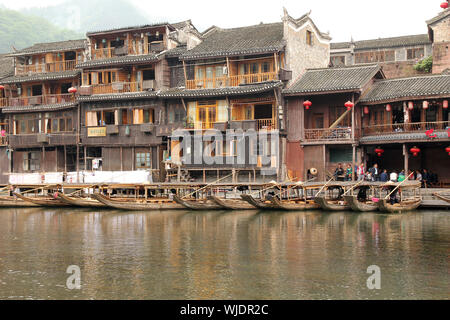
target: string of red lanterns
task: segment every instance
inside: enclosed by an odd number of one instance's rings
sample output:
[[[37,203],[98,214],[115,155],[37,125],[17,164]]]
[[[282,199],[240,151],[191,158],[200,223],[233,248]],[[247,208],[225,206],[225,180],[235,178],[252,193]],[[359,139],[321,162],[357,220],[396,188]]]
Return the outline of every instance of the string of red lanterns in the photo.
[[[386,106],[386,110],[387,112],[391,112],[392,108],[390,104],[387,104]]]
[[[446,9],[449,7],[448,1],[446,2],[442,2],[440,6],[441,8],[445,10]]]
[[[6,88],[2,85],[0,85],[0,90],[4,90]]]
[[[354,106],[354,103],[350,102],[352,101],[348,101],[345,103],[345,108],[346,106],[347,110],[351,110]]]
[[[377,157],[381,157],[385,151],[379,147],[375,149],[375,153],[379,156]]]
[[[70,87],[68,90],[69,93],[75,94],[77,92],[77,88],[73,87]]]
[[[413,155],[415,157],[419,156],[417,155],[422,151],[417,147],[416,146],[412,148],[411,147],[410,151]]]
[[[308,109],[312,106],[312,102],[308,100],[305,100],[303,104],[306,110],[310,110]]]
[[[445,150],[449,155],[450,157],[450,146],[445,149]]]

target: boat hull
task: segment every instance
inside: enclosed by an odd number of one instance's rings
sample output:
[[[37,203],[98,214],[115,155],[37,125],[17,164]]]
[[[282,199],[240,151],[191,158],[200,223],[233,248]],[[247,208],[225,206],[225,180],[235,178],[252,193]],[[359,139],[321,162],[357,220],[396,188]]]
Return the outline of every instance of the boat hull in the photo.
[[[24,201],[35,204],[39,206],[48,207],[68,207],[73,206],[66,203],[65,203],[58,199],[48,197],[42,198],[40,198],[26,197],[19,193],[15,193],[13,194]]]
[[[383,199],[381,199],[378,203],[378,207],[381,212],[390,213],[402,213],[415,210],[419,207],[421,203],[421,199],[419,199],[412,201],[402,203],[393,205],[389,203],[389,200]]]
[[[39,205],[29,202],[23,200],[19,198],[9,197],[1,197],[0,200],[0,208],[22,208],[35,207],[39,207]]]
[[[171,210],[177,210],[184,209],[186,208],[174,202],[158,203],[147,203],[149,202],[144,203],[132,201],[127,202],[113,199],[107,197],[101,194],[93,194],[92,197],[98,201],[102,203],[108,207],[120,210],[135,211],[148,211]]]
[[[69,197],[69,196],[62,194],[58,194],[58,199],[67,204],[70,205],[77,207],[90,208],[105,208],[108,207],[104,204],[96,200],[90,200],[86,199]]]
[[[271,200],[272,204],[277,207],[277,209],[289,211],[301,211],[319,209],[321,206],[315,203],[309,203],[305,202],[301,203],[287,203],[280,200],[276,197],[273,197]]]
[[[181,198],[176,195],[174,195],[174,201],[181,205],[185,208],[192,210],[204,211],[209,210],[213,210],[224,209],[216,203],[212,201],[208,200],[205,202],[195,201],[185,200]]]
[[[333,203],[331,202],[324,197],[317,197],[313,200],[324,210],[329,211],[346,211],[351,209],[349,205],[347,204],[341,205],[343,204]]]
[[[264,210],[268,210],[279,209],[272,203],[266,203],[260,200],[255,199],[255,198],[250,195],[241,195],[241,198],[248,203],[256,208]]]
[[[378,204],[376,203],[367,204],[362,202],[358,200],[356,196],[344,196],[344,198],[346,202],[350,207],[353,211],[360,212],[370,212],[377,211],[378,209]]]
[[[214,202],[218,205],[223,209],[232,210],[255,210],[256,208],[252,205],[245,201],[238,199],[222,199],[214,196],[210,196],[209,199]]]

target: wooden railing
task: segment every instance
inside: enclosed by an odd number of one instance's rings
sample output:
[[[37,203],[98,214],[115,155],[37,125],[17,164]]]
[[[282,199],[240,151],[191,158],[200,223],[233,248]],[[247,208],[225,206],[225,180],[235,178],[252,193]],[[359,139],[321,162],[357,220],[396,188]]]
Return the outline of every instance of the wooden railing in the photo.
[[[272,130],[276,129],[276,125],[273,119],[257,119],[256,122],[256,130]],[[193,123],[195,124],[188,124],[187,127],[188,128],[199,130],[204,130],[211,129],[215,128],[215,125],[220,123],[218,122],[201,122],[197,121]]]
[[[442,130],[446,130],[446,128],[450,126],[450,121],[441,121],[439,122],[424,122],[408,123],[404,123],[384,125],[373,125],[363,128],[362,132],[364,136],[377,135],[383,135],[393,133],[423,132],[425,132],[432,129],[437,131]]]
[[[274,123],[273,119],[258,119],[257,122],[257,130],[272,130],[276,129],[275,122]]]
[[[350,127],[343,128],[337,128],[331,129],[327,128],[319,129],[304,129],[305,135],[305,141],[313,142],[316,141],[331,141],[352,140],[352,131]]]
[[[0,107],[4,107],[8,105],[8,99],[6,98],[0,98]]]
[[[110,58],[114,56],[114,52],[115,48],[106,48],[102,49],[92,49],[92,60],[96,60]]]
[[[35,96],[23,97],[13,98],[9,98],[7,104],[9,106],[20,106],[39,105],[46,104],[50,105],[55,104],[61,104],[68,103],[73,101],[73,94],[54,94],[56,95]]]
[[[106,94],[119,93],[138,92],[142,91],[142,84],[139,82],[115,82],[117,83],[104,84],[92,85],[92,93],[95,94]]]
[[[118,56],[131,55],[143,55],[151,53],[155,53],[163,51],[165,47],[165,43],[162,41],[158,41],[147,44],[149,45],[145,48],[143,45],[139,50],[138,44],[136,47],[130,46],[130,47],[126,45],[121,47],[116,47],[97,49],[92,49],[92,60],[106,59]]]
[[[16,71],[16,75],[24,75],[36,73],[42,73],[61,72],[74,70],[76,65],[76,60],[69,60],[67,61],[56,62],[50,63],[41,64],[25,65],[18,65]]]
[[[276,80],[277,76],[276,72],[267,72],[269,73],[247,74],[248,75],[225,76],[214,78],[210,78],[190,80],[186,80],[186,89],[207,89],[238,86],[242,84],[249,84],[262,82]]]

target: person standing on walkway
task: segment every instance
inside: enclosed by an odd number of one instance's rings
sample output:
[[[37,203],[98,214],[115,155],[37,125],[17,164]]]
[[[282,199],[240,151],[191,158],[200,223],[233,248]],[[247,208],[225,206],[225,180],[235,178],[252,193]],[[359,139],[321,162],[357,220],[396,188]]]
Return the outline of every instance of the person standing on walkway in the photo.
[[[365,174],[365,170],[364,165],[362,162],[359,167],[358,165],[357,171],[358,181],[360,181],[364,180]]]

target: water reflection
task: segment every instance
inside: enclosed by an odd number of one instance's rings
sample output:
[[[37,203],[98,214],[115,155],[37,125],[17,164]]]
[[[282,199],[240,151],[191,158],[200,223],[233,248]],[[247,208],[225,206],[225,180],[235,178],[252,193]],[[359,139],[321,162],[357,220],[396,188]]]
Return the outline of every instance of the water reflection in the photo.
[[[223,211],[204,213],[185,211],[146,213],[125,213],[121,211],[101,211],[29,208],[0,211],[0,299],[269,299],[365,299],[448,298],[449,277],[450,221],[447,211],[431,211],[397,215],[339,213],[301,212],[267,212],[249,211],[240,213]],[[367,267],[374,264],[380,266],[382,273],[382,291],[369,291],[366,286]],[[82,271],[82,290],[72,291],[65,288],[67,276],[66,270],[69,265],[79,265]]]

